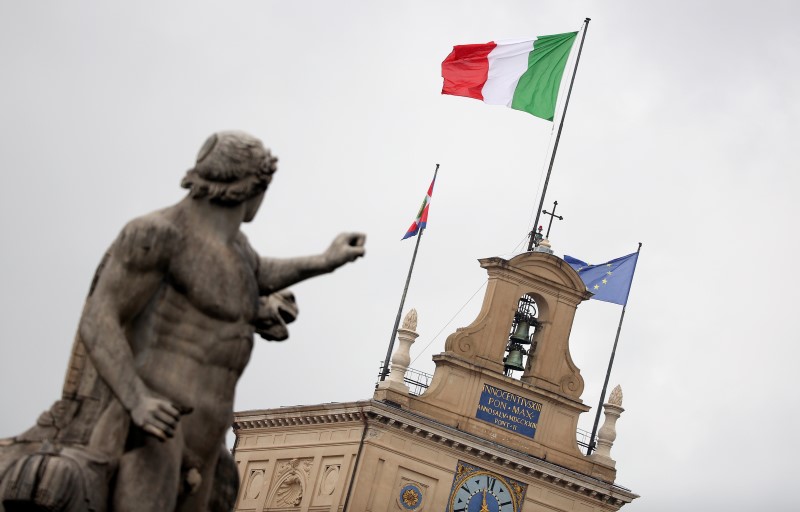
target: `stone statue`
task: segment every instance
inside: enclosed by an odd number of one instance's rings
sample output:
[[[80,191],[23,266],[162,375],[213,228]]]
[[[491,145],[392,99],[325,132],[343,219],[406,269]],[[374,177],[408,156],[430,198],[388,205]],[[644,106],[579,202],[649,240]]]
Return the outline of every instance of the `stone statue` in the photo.
[[[251,355],[254,332],[271,341],[288,338],[287,325],[298,315],[294,297],[286,288],[297,282],[329,272],[364,255],[364,234],[341,233],[324,253],[315,256],[281,259],[259,257],[240,230],[240,224],[254,219],[278,162],[258,139],[240,132],[220,132],[208,138],[181,184],[190,193],[178,204],[135,219],[125,226],[99,264],[79,324],[61,400],[40,416],[35,427],[14,438],[0,441],[0,510],[123,511],[225,511],[233,509],[238,483],[236,468],[223,440],[231,421],[235,386]]]

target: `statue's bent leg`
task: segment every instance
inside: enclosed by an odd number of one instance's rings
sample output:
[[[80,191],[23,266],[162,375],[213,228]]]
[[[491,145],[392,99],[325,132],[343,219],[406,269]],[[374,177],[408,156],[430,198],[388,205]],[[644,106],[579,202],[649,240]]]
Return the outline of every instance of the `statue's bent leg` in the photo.
[[[137,445],[121,457],[113,497],[113,511],[118,512],[130,512],[171,511],[175,509],[178,494],[180,490],[181,462],[183,442],[183,435],[179,424],[173,438],[162,442],[134,427],[128,442]]]
[[[194,512],[198,511],[217,512],[232,512],[234,508],[238,489],[238,471],[232,456],[223,443],[220,443],[219,450],[212,453],[209,460],[203,461],[201,471],[202,482],[194,491],[183,496],[179,503],[177,510],[181,512]]]
[[[238,468],[231,453],[223,443],[220,447],[220,453],[215,469],[213,485],[208,508],[209,512],[233,512],[238,494],[239,482]]]

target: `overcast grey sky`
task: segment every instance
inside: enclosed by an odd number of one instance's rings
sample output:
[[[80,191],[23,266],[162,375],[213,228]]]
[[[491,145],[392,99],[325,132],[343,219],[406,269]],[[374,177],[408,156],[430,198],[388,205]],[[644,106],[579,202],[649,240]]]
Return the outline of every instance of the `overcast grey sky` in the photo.
[[[546,205],[557,199],[562,216],[551,237],[555,252],[599,263],[642,248],[611,383],[621,383],[626,398],[612,455],[618,462],[618,483],[642,495],[626,511],[797,511],[794,493],[800,415],[796,389],[799,348],[791,265],[800,244],[792,229],[800,218],[797,149],[800,119],[800,37],[796,28],[800,7],[795,1],[644,1],[232,2],[0,2],[0,167],[3,177],[0,202],[0,308],[0,438],[20,433],[59,395],[69,351],[85,293],[98,260],[127,220],[181,199],[180,181],[206,136],[219,129],[244,129],[262,138],[280,158],[280,167],[258,218],[244,229],[261,254],[285,256],[318,252],[342,229],[368,232],[366,259],[295,288],[301,313],[286,343],[259,342],[238,388],[238,410],[369,398],[387,345],[415,240],[399,241],[413,219],[437,163],[442,165],[406,306],[418,309],[420,338],[412,349],[413,367],[429,372],[449,333],[470,323],[480,307],[482,292],[436,337],[485,280],[476,259],[513,252],[531,227],[553,124],[516,111],[441,94],[440,63],[454,45],[578,30],[584,17],[592,17]],[[620,312],[619,306],[592,301],[580,305],[571,339],[572,356],[587,384],[582,400],[595,408]],[[583,415],[580,426],[590,430],[594,411]]]

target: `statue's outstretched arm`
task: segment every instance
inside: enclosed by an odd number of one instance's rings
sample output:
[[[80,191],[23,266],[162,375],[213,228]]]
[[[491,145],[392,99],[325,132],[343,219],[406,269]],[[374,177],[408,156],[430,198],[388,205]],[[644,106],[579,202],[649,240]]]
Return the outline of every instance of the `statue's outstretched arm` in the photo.
[[[288,287],[296,283],[315,276],[331,272],[346,263],[354,261],[365,254],[364,246],[366,235],[359,233],[342,233],[336,237],[327,250],[320,254],[311,256],[281,259],[271,258],[260,258],[258,274],[258,282],[262,294],[270,294]]]
[[[136,372],[132,348],[125,334],[126,325],[139,314],[158,289],[164,277],[164,252],[173,245],[164,240],[170,233],[160,233],[158,224],[146,219],[137,219],[127,225],[112,246],[103,266],[99,269],[84,308],[79,328],[79,334],[98,373],[129,413],[133,422],[147,432],[161,439],[172,436],[181,412],[170,402],[155,395],[145,384]]]

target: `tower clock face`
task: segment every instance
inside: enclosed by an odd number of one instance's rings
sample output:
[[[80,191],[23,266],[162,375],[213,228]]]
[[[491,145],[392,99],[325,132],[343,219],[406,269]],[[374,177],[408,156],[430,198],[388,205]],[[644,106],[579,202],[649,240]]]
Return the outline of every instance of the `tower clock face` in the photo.
[[[452,495],[451,505],[451,512],[515,512],[514,499],[508,487],[502,480],[487,472],[480,472],[472,475],[465,479]]]
[[[519,512],[522,499],[525,489],[519,482],[465,463],[460,462],[455,476],[447,511],[452,512]]]

